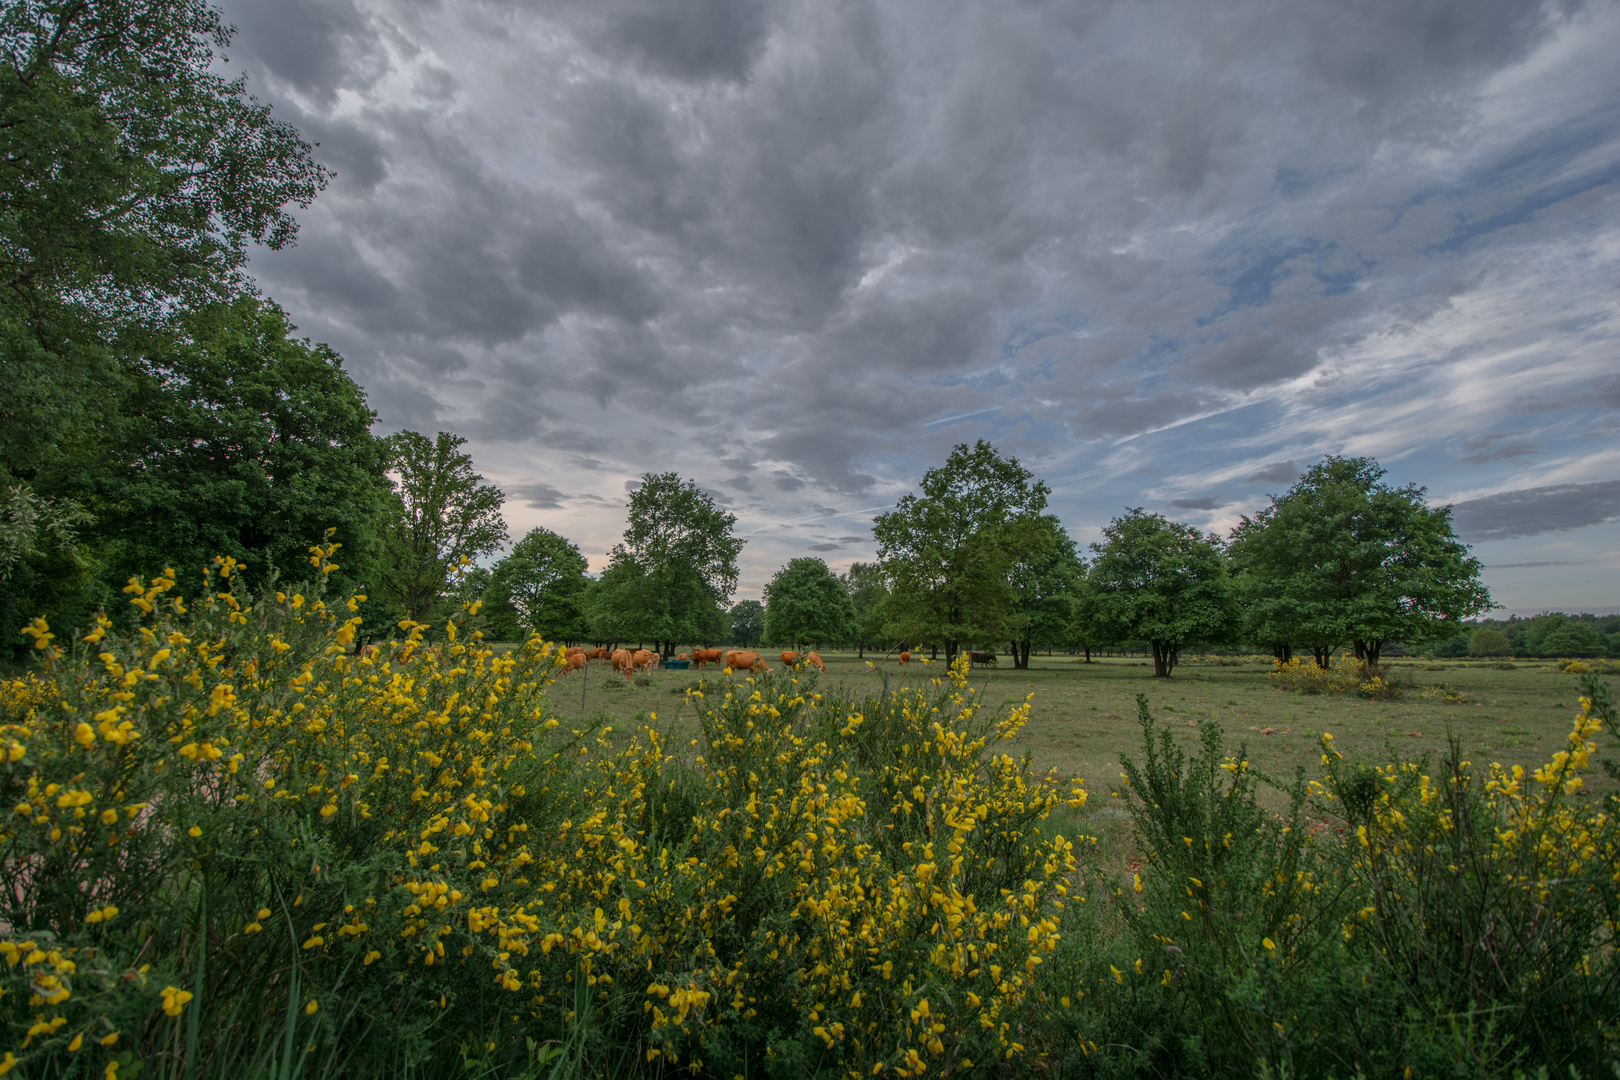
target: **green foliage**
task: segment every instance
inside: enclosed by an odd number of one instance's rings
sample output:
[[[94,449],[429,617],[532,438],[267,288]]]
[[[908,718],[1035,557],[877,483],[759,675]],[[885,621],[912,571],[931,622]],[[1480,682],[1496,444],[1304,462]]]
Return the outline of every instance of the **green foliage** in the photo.
[[[384,531],[384,565],[379,576],[379,591],[404,618],[419,622],[436,622],[459,566],[495,552],[507,539],[507,527],[500,513],[505,495],[473,471],[470,455],[458,451],[466,439],[441,431],[432,442],[418,432],[403,431],[391,439],[392,472],[396,475],[394,512]]]
[[[921,483],[922,495],[904,495],[894,510],[877,515],[873,524],[881,568],[889,583],[889,636],[908,642],[927,641],[943,643],[949,660],[961,641],[1009,640],[1017,614],[1017,597],[1009,580],[1014,561],[1039,559],[1054,539],[1042,519],[1049,490],[1015,459],[1002,457],[994,447],[980,439],[971,449],[965,443],[955,447],[944,465],[926,472]]]
[[[587,631],[582,603],[589,580],[585,575],[587,561],[575,545],[550,530],[536,527],[516,543],[512,551],[495,565],[483,595],[484,607],[481,613],[489,620],[490,634],[501,641],[524,640],[530,632],[539,632],[546,640],[572,643],[586,639]]]
[[[1334,646],[1347,641],[1354,643],[1357,658],[1377,664],[1385,641],[1417,642],[1454,636],[1462,619],[1490,609],[1490,596],[1479,579],[1482,567],[1452,531],[1449,507],[1429,509],[1418,486],[1395,488],[1381,481],[1386,472],[1371,459],[1330,457],[1309,470],[1290,489],[1252,519],[1246,516],[1232,534],[1230,547],[1247,616],[1249,636],[1259,640]]]
[[[1102,542],[1091,545],[1096,555],[1088,577],[1085,622],[1106,641],[1147,641],[1152,647],[1156,676],[1168,677],[1178,661],[1181,648],[1190,643],[1218,641],[1234,627],[1236,611],[1219,541],[1201,536],[1194,528],[1134,508],[1105,528]]]
[[[1467,651],[1469,655],[1477,657],[1504,657],[1512,654],[1511,644],[1502,632],[1490,628],[1484,628],[1474,632],[1468,640]]]
[[[855,636],[855,614],[844,583],[819,558],[807,557],[792,560],[778,571],[764,589],[765,639],[774,643],[795,646],[843,643]]]
[[[379,524],[388,511],[387,446],[369,434],[375,415],[331,348],[294,339],[285,314],[277,305],[247,295],[188,314],[180,320],[186,336],[144,359],[142,380],[124,429],[129,458],[110,480],[105,499],[118,509],[102,523],[103,534],[117,540],[116,581],[149,566],[173,566],[185,577],[204,568],[216,554],[230,556],[262,573],[275,566],[289,582],[307,580],[313,572],[305,552],[329,528],[346,553],[342,571],[348,582],[364,582],[376,568]]]
[[[765,639],[766,613],[764,606],[758,601],[750,600],[737,601],[731,608],[728,615],[729,627],[727,642],[746,648],[752,648],[761,644]]]
[[[854,610],[858,651],[864,656],[864,650],[884,640],[884,627],[888,619],[886,608],[889,592],[881,567],[875,563],[854,562],[842,579]]]
[[[622,541],[609,552],[610,563],[587,600],[589,626],[595,640],[657,642],[665,656],[671,655],[677,642],[703,642],[720,639],[724,632],[724,605],[737,585],[737,558],[744,541],[734,535],[735,515],[721,511],[707,493],[674,473],[646,474],[630,498],[627,526]]]
[[[1049,539],[1014,561],[1009,576],[1016,606],[1012,622],[1013,635],[1012,648],[1015,668],[1027,669],[1030,650],[1034,644],[1064,644],[1071,638],[1085,572],[1085,565],[1072,539],[1055,515],[1043,515],[1039,520]]]

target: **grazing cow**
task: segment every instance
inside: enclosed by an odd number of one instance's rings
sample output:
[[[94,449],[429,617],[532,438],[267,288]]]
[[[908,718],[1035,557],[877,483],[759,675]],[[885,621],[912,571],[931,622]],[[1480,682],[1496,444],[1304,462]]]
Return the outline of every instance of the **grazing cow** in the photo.
[[[634,668],[645,673],[650,673],[659,660],[659,653],[652,651],[639,649],[632,654],[632,663]]]
[[[707,663],[719,664],[722,660],[722,649],[694,649],[691,654],[691,658],[696,669],[700,669]]]
[[[726,654],[725,661],[725,666],[735,671],[742,671],[769,672],[764,659],[756,653],[751,651],[731,651]]]
[[[899,656],[898,661],[898,665],[908,665],[911,660],[911,655],[909,651],[902,651]]]
[[[684,652],[680,652],[675,655],[674,659],[678,661],[689,661],[690,657],[688,653]]]
[[[967,656],[971,667],[975,665],[985,666],[991,663],[989,653],[984,651],[967,650]]]
[[[781,663],[785,665],[793,665],[798,663],[800,658],[798,653],[793,651],[784,650],[779,654]]]
[[[563,675],[570,675],[577,670],[583,670],[587,665],[587,660],[582,651],[580,652],[573,652],[566,655],[566,664]]]
[[[570,646],[565,649],[564,656],[584,655],[585,651],[581,646]]]
[[[825,664],[817,651],[809,651],[804,658],[804,664],[808,667],[812,667],[824,674],[825,672]]]
[[[633,675],[633,655],[629,650],[619,649],[613,652],[609,658],[611,664],[614,670],[624,675],[628,679]]]
[[[595,647],[583,651],[587,660],[597,659],[604,660],[611,660],[611,653],[604,647]]]

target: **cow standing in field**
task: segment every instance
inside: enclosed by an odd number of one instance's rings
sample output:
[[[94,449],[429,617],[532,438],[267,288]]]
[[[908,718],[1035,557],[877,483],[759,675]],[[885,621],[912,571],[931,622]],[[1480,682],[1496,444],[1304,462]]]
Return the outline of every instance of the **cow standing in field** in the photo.
[[[647,650],[638,650],[632,654],[632,664],[635,669],[648,674],[659,661],[659,653]]]
[[[583,653],[588,660],[598,659],[603,660],[611,660],[611,653],[604,647],[594,647],[583,651]]]
[[[609,658],[611,664],[614,670],[620,673],[627,679],[631,678],[633,673],[633,654],[626,649],[618,649],[613,652]]]
[[[583,670],[587,665],[587,660],[582,650],[578,652],[571,652],[566,655],[566,664],[563,674],[570,675],[577,670]]]
[[[768,673],[769,669],[766,665],[763,658],[753,651],[731,651],[725,655],[725,666],[734,671],[750,671]]]
[[[911,655],[909,651],[902,651],[899,656],[898,660],[898,664],[903,666],[909,664],[911,660]]]
[[[785,650],[779,653],[780,662],[784,665],[794,665],[798,663],[800,658],[798,652]]]
[[[720,664],[722,660],[722,649],[694,649],[690,655],[695,668],[701,670],[706,663]]]
[[[817,651],[811,651],[806,654],[804,661],[805,666],[813,668],[824,674],[825,672],[825,664]]]
[[[984,651],[967,650],[967,655],[970,666],[986,666],[991,662],[989,654]]]

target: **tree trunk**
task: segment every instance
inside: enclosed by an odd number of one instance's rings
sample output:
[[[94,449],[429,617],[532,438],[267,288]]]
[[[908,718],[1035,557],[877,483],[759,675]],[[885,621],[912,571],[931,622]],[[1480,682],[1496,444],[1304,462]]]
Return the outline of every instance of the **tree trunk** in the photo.
[[[1285,664],[1292,661],[1292,651],[1291,644],[1286,642],[1275,642],[1273,646],[1274,656],[1277,661]]]
[[[947,666],[953,665],[958,649],[958,644],[955,640],[946,642],[946,654],[945,661]],[[938,647],[936,644],[934,655],[937,660]]]
[[[1167,643],[1154,640],[1151,644],[1154,663],[1154,677],[1168,678],[1177,661],[1179,650]]]
[[[1352,641],[1355,657],[1369,667],[1377,668],[1380,662],[1381,650],[1384,643],[1383,639],[1365,639]]]
[[[1332,654],[1335,648],[1331,646],[1311,646],[1312,650],[1313,656],[1318,667],[1325,670],[1330,667]]]
[[[1089,664],[1092,662],[1091,655],[1091,649],[1089,645],[1084,646],[1085,663]]]
[[[931,659],[937,661],[938,659],[938,651],[939,647],[937,643],[931,646],[932,651],[931,655]]]

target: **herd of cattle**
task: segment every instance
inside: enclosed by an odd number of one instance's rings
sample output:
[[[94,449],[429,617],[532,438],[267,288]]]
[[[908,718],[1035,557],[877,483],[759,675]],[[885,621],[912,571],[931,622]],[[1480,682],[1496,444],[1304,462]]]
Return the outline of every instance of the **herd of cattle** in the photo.
[[[566,676],[585,668],[590,660],[607,660],[614,671],[629,679],[638,672],[648,673],[660,663],[660,654],[654,651],[618,649],[610,651],[604,647],[588,648],[574,646],[566,648]],[[675,659],[689,661],[694,668],[700,669],[711,662],[733,671],[769,672],[765,659],[756,652],[745,650],[694,649],[689,653],[678,653]],[[783,665],[810,667],[825,673],[825,664],[817,652],[809,651],[801,655],[792,651],[782,651],[779,655]],[[898,659],[901,664],[910,663],[910,652],[901,652]]]

